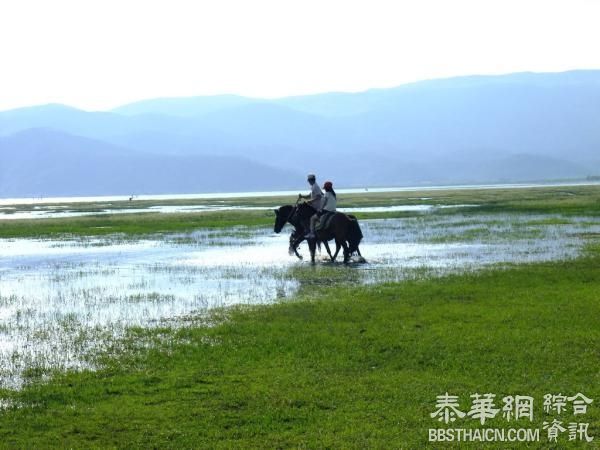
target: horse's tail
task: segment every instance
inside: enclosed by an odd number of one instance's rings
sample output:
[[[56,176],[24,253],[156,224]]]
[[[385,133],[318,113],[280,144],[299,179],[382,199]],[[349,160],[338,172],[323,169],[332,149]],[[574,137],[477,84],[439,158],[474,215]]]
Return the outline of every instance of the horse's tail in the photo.
[[[360,227],[358,221],[355,216],[349,215],[350,221],[349,234],[348,232],[349,253],[351,254],[358,251],[358,247],[363,237],[363,235]]]

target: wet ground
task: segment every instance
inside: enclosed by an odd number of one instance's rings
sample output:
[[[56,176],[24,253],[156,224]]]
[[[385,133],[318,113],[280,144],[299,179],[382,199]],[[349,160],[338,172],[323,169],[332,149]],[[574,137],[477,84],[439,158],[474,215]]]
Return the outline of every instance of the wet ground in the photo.
[[[105,214],[164,213],[184,213],[238,210],[247,211],[272,210],[279,207],[278,205],[267,207],[219,205],[161,205],[145,207],[114,209],[109,203],[103,207],[97,208],[93,211],[74,210],[64,205],[41,205],[35,206],[31,209],[24,209],[18,206],[0,206],[0,220],[44,219],[89,216]],[[431,211],[437,208],[441,209],[450,207],[455,208],[477,206],[475,205],[454,205],[448,206],[424,205],[404,205],[380,207],[357,207],[339,208],[341,212],[353,213],[360,212],[396,212],[400,211],[411,212],[420,212]]]
[[[600,233],[600,222],[583,217],[564,220],[557,216],[509,215],[425,215],[411,218],[361,221],[364,237],[360,250],[369,263],[345,265],[321,261],[315,266],[287,255],[288,229],[278,236],[269,228],[235,228],[151,237],[141,240],[120,240],[116,236],[62,240],[0,239],[0,386],[18,388],[31,373],[46,373],[50,370],[94,366],[89,356],[105,349],[125,333],[128,327],[176,326],[213,308],[238,304],[270,303],[292,296],[301,289],[330,280],[354,283],[372,283],[476,269],[492,264],[515,263],[571,258],[577,256],[585,242],[584,233]],[[300,250],[308,258],[307,248],[304,244]]]

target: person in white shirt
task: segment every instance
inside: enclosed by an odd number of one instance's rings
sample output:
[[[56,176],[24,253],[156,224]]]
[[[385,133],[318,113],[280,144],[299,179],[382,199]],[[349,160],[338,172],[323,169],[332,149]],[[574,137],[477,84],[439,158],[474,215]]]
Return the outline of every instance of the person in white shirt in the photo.
[[[311,185],[311,190],[310,194],[306,195],[299,194],[299,199],[303,198],[308,199],[306,203],[312,206],[317,212],[321,210],[322,206],[323,194],[322,190],[316,182],[316,176],[312,173],[307,175],[307,182]],[[318,218],[318,214],[314,214],[310,219],[310,232],[304,237],[309,238],[314,238],[314,224]]]
[[[321,209],[323,196],[323,192],[319,186],[316,182],[316,177],[314,174],[310,174],[306,177],[308,182],[311,187],[311,192],[306,195],[298,194],[299,199],[308,199],[306,203],[307,203],[314,207],[317,211]]]

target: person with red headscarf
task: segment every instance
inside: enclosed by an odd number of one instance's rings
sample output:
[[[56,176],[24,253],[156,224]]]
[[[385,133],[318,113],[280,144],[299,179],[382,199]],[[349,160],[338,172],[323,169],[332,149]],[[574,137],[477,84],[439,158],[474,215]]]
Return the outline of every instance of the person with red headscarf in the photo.
[[[324,211],[332,212],[336,212],[337,201],[336,194],[333,188],[333,185],[331,181],[326,181],[324,184],[324,188],[325,192],[324,197],[321,208]]]

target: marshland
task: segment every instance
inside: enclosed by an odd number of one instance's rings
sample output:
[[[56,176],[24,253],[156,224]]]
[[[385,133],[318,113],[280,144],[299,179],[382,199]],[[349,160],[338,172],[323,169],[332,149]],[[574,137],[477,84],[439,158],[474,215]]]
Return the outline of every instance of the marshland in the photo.
[[[425,445],[435,396],[444,391],[544,394],[555,390],[582,392],[600,402],[600,270],[600,185],[566,185],[512,188],[421,190],[340,193],[338,207],[359,217],[364,237],[360,249],[367,262],[329,262],[323,250],[316,264],[309,264],[306,243],[300,248],[304,261],[288,254],[289,225],[279,234],[273,233],[274,208],[296,201],[293,196],[110,200],[10,203],[0,209],[0,438],[6,446],[30,445],[79,447],[112,446],[314,447],[319,446],[375,447],[393,444],[416,447]],[[591,434],[600,435],[600,412],[590,409]]]

